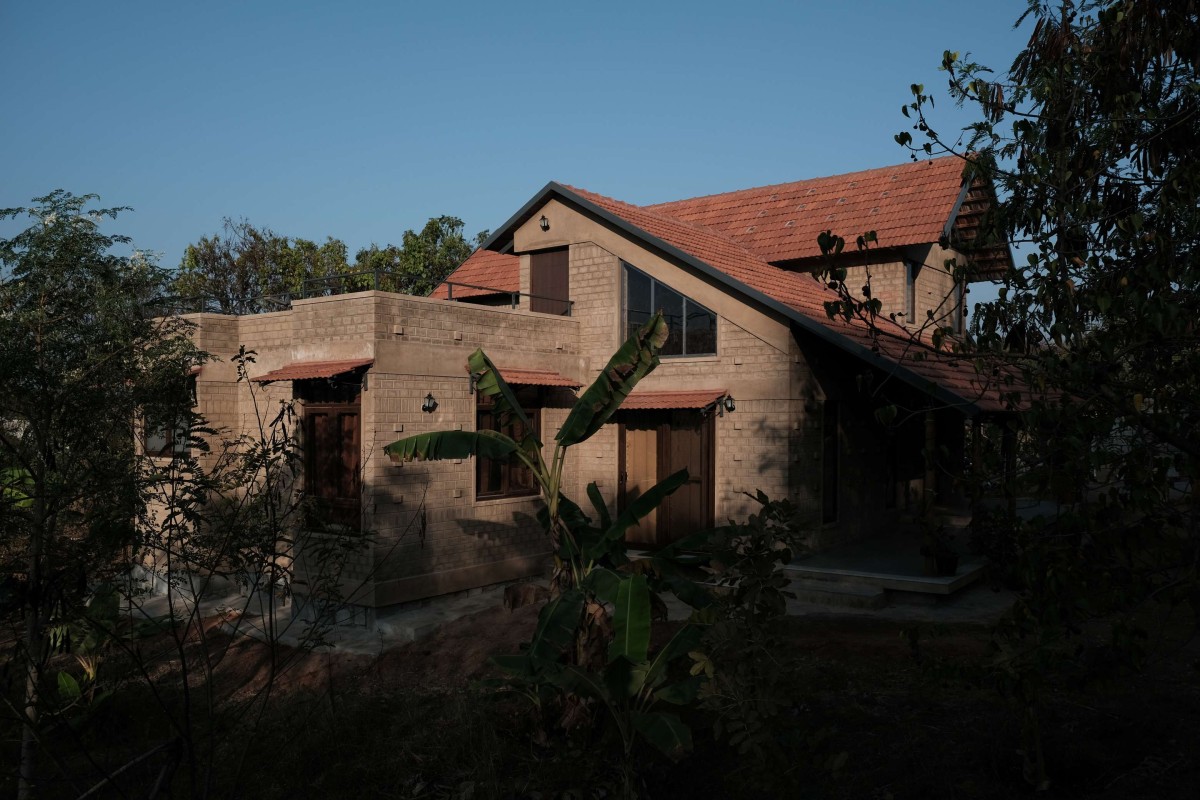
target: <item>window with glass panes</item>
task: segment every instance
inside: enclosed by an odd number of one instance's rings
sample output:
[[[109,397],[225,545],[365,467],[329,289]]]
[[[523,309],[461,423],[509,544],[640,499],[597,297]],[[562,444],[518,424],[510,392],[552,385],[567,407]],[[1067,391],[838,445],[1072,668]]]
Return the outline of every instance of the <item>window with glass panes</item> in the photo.
[[[716,315],[703,306],[628,264],[624,264],[626,339],[630,336],[657,311],[661,311],[668,326],[668,337],[660,352],[661,357],[716,355]]]
[[[476,498],[481,499],[492,499],[536,495],[539,491],[531,470],[515,459],[495,459],[478,456],[476,460]],[[493,430],[509,436],[519,442],[526,434],[523,425],[516,419],[502,420],[501,415],[496,412],[492,398],[479,394],[477,398],[476,430]],[[535,387],[520,387],[515,390],[515,394],[533,428],[534,436],[539,435],[541,395]]]

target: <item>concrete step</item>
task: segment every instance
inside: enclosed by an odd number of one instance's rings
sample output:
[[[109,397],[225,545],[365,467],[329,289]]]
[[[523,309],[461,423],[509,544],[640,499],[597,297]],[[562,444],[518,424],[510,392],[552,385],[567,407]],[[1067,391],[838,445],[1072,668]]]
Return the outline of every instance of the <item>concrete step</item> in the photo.
[[[883,588],[842,580],[830,580],[814,578],[792,578],[788,589],[794,594],[797,601],[838,607],[876,609],[884,607],[887,603],[887,593]]]

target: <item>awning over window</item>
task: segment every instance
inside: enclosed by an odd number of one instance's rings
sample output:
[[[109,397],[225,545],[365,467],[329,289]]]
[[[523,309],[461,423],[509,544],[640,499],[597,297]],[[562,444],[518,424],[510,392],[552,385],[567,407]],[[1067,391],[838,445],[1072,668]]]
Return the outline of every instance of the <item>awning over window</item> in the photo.
[[[189,369],[188,376],[190,377],[194,377],[199,375],[202,371],[203,367],[201,366],[193,366]]]
[[[358,359],[354,360],[326,361],[311,361],[293,362],[281,368],[252,379],[254,382],[265,383],[280,381],[331,378],[373,364],[373,359]]]
[[[548,370],[536,370],[499,368],[500,373],[506,382],[513,385],[545,386],[554,387],[578,388],[582,385],[577,381],[572,380],[556,372]]]
[[[621,410],[678,409],[703,409],[713,405],[729,393],[723,389],[680,391],[633,391],[621,405]]]

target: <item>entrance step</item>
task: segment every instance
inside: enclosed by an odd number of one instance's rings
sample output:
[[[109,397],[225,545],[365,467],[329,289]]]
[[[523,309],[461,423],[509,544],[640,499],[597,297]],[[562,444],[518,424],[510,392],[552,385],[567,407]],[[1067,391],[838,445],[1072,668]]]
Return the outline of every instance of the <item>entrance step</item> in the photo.
[[[788,589],[794,594],[797,601],[824,605],[852,608],[875,609],[884,607],[888,603],[887,592],[879,587],[842,580],[827,580],[815,578],[792,578]]]

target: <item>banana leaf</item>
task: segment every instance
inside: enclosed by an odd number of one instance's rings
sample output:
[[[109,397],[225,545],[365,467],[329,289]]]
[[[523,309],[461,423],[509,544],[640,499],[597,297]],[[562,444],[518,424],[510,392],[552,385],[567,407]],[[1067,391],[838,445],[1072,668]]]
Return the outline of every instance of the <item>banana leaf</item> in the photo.
[[[575,404],[555,439],[563,446],[570,446],[586,440],[600,429],[611,417],[640,380],[659,364],[658,352],[668,336],[668,326],[659,311],[618,349],[601,373]]]
[[[693,625],[684,625],[655,656],[651,661],[637,665],[635,672],[635,691],[639,691],[645,686],[657,686],[665,679],[668,666],[674,659],[696,648],[700,643],[702,635],[701,629]]]
[[[597,513],[599,518],[599,523],[601,530],[606,530],[611,527],[612,521],[607,505],[602,496],[596,483],[592,482],[587,485],[587,493],[591,502]]]
[[[423,433],[401,439],[384,447],[384,451],[393,461],[438,460],[464,458],[475,456],[500,459],[506,459],[521,450],[520,445],[511,438],[495,431],[485,430],[481,431],[447,431]]]
[[[690,729],[674,714],[655,712],[645,713],[633,712],[632,717],[633,726],[648,742],[672,759],[677,760],[692,749],[692,741]]]
[[[695,701],[704,682],[703,677],[698,675],[689,677],[660,689],[654,693],[655,699],[674,705],[681,706],[688,705]]]
[[[633,575],[623,579],[618,587],[613,613],[614,637],[609,647],[608,656],[610,661],[623,657],[630,662],[636,663],[646,661],[651,628],[649,591],[645,576],[641,575]]]
[[[532,460],[536,461],[536,452],[541,450],[542,444],[536,435],[531,423],[513,392],[495,366],[481,348],[477,350],[468,357],[468,367],[475,380],[475,388],[481,395],[492,398],[501,429],[505,429],[514,419],[521,423],[521,428],[525,433],[520,443],[521,449],[530,455]]]
[[[578,589],[572,589],[551,600],[540,612],[537,626],[527,652],[532,662],[547,661],[555,661],[572,642],[580,620],[584,602],[584,595]]]
[[[591,526],[591,520],[578,505],[560,492],[558,510],[560,519],[572,533],[574,544],[568,539],[564,539],[560,542],[561,556],[567,558],[575,558],[582,554],[583,550],[591,547],[599,537],[599,531]],[[550,534],[550,517],[548,507],[544,504],[536,511],[536,517],[545,532]]]
[[[602,567],[595,567],[586,575],[581,584],[582,588],[591,593],[603,603],[616,603],[618,591],[622,581],[622,577],[612,570]]]
[[[643,518],[655,510],[665,498],[687,482],[689,475],[686,467],[667,477],[643,493],[632,502],[603,533],[598,541],[589,548],[585,555],[594,560],[603,556],[611,545],[621,540],[627,530],[635,525]]]

